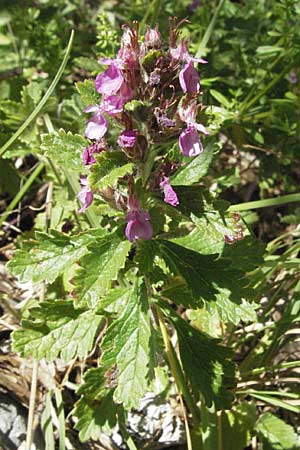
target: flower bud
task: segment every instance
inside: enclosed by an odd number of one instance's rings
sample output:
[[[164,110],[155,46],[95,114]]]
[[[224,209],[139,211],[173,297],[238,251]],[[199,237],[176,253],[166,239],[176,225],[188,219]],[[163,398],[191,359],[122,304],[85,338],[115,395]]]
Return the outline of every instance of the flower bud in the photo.
[[[145,34],[145,43],[148,48],[160,48],[162,44],[162,43],[161,35],[158,30],[158,26],[156,25],[154,29],[151,29],[149,26]]]

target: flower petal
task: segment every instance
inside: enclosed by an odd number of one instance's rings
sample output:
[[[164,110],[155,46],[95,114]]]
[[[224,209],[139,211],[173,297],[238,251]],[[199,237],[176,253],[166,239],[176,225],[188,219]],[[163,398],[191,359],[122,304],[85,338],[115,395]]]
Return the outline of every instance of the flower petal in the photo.
[[[95,84],[96,90],[100,93],[106,95],[112,95],[116,93],[120,88],[123,82],[123,76],[120,69],[114,64],[111,64],[107,70],[96,77]]]
[[[190,126],[180,134],[179,139],[179,145],[180,149],[184,156],[190,156],[190,157],[199,155],[203,151],[203,147],[198,134],[194,126]]]

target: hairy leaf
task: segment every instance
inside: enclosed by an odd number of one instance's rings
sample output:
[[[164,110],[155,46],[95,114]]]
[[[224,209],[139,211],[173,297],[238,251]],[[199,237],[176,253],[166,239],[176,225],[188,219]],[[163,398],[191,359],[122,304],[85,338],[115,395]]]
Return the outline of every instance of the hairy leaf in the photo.
[[[145,285],[142,279],[137,278],[128,299],[128,302],[121,317],[113,323],[107,331],[101,347],[104,353],[100,363],[105,367],[109,367],[116,363],[118,374],[117,380],[118,384],[114,394],[114,400],[119,403],[120,401],[127,410],[138,406],[141,399],[146,392],[149,382],[149,373],[153,370],[154,360],[152,352],[152,334],[150,320],[150,313]]]
[[[100,297],[106,294],[111,285],[112,281],[116,280],[119,270],[124,267],[125,263],[131,244],[117,233],[113,233],[101,238],[93,243],[89,248],[89,253],[82,258],[80,262],[80,267],[74,280],[76,288],[76,304],[79,306],[95,306]]]
[[[38,232],[36,234],[36,239],[25,243],[22,249],[16,251],[14,259],[7,264],[12,274],[19,277],[21,282],[33,281],[34,283],[46,280],[51,283],[76,261],[80,259],[83,255],[87,253],[87,245],[96,237],[101,237],[107,233],[103,230],[98,230],[90,231],[74,236],[68,236],[63,233],[53,230],[47,234]]]
[[[42,141],[41,148],[49,158],[59,165],[68,169],[68,170],[81,173],[84,172],[84,167],[82,163],[82,153],[87,144],[86,140],[83,136],[76,134],[74,135],[70,132],[67,133],[62,129],[57,132],[42,135]]]
[[[80,95],[83,103],[84,103],[86,107],[91,105],[96,104],[99,102],[99,94],[97,94],[95,87],[94,81],[92,80],[83,80],[85,81],[81,82],[80,81],[76,83],[76,88]]]
[[[214,153],[220,150],[220,145],[214,140],[210,140],[206,139],[204,146],[204,151],[200,155],[195,158],[186,158],[187,164],[181,169],[174,174],[171,178],[171,184],[175,186],[178,185],[190,185],[199,181],[207,172],[213,158]]]
[[[217,407],[228,407],[232,397],[226,387],[227,382],[233,384],[234,366],[231,361],[232,353],[230,349],[219,345],[217,339],[211,338],[190,325],[171,309],[161,304],[167,316],[172,322],[177,332],[180,355],[184,370],[190,382],[195,395],[201,394],[209,407],[214,400]]]
[[[38,359],[45,358],[50,361],[59,356],[65,361],[69,361],[75,357],[85,358],[92,347],[95,335],[102,319],[101,315],[97,314],[93,311],[86,311],[78,309],[74,309],[73,302],[66,300],[58,300],[42,302],[38,307],[30,308],[30,319],[24,319],[22,322],[22,328],[13,332],[13,342],[14,350],[21,353],[25,356],[32,356]]]
[[[297,435],[294,431],[293,427],[287,424],[282,420],[274,415],[270,413],[265,413],[261,415],[256,424],[256,429],[263,444],[263,450],[295,450],[299,448]]]
[[[89,185],[95,189],[98,188],[102,189],[108,186],[113,186],[117,183],[118,179],[133,171],[134,166],[132,163],[128,163],[124,153],[120,152],[104,152],[96,156],[96,163],[92,166],[90,175],[89,176]]]

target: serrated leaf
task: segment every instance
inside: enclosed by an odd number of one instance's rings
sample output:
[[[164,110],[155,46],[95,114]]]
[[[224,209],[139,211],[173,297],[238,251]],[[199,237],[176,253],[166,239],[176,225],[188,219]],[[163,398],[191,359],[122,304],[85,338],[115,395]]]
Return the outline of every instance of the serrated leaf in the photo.
[[[206,255],[211,254],[221,253],[225,245],[225,235],[231,235],[235,233],[233,221],[228,218],[223,217],[217,212],[212,211],[211,213],[198,217],[192,213],[191,215],[191,219],[195,227],[188,235],[171,240],[174,242],[185,247]]]
[[[104,236],[107,232],[100,230],[93,230],[74,236],[68,236],[52,229],[48,234],[37,232],[36,239],[28,242],[24,244],[22,249],[16,251],[14,259],[8,263],[8,267],[12,274],[19,277],[21,282],[31,281],[34,283],[46,280],[51,283],[76,261],[80,259],[83,255],[87,253],[87,245],[93,241],[97,237]]]
[[[141,399],[146,392],[149,384],[149,375],[153,369],[154,364],[152,350],[152,334],[150,320],[150,313],[145,284],[142,279],[137,278],[128,299],[127,304],[121,317],[113,323],[107,331],[101,347],[104,352],[101,363],[104,367],[108,367],[116,363],[118,372],[117,381],[118,383],[114,395],[114,400],[118,403],[122,403],[125,409],[130,409],[138,406]]]
[[[207,139],[204,146],[204,151],[200,155],[195,158],[191,159],[190,158],[186,159],[186,165],[171,177],[171,183],[173,186],[182,185],[189,185],[193,184],[197,182],[204,176],[205,176],[211,163],[214,154],[220,150],[220,146],[215,140],[211,140]]]
[[[94,81],[92,80],[84,80],[86,81],[76,83],[76,88],[80,95],[82,101],[86,107],[91,105],[96,104],[99,102],[99,94],[97,94],[95,87]]]
[[[263,450],[295,450],[299,448],[297,435],[294,430],[292,426],[285,423],[284,421],[270,413],[265,413],[261,415],[256,424],[256,429],[263,444]]]
[[[249,445],[256,419],[256,408],[255,403],[244,402],[234,407],[231,410],[222,412],[221,421],[222,419],[222,450],[240,450],[245,448]]]
[[[226,290],[220,289],[220,293],[216,297],[216,301],[214,302],[207,303],[207,309],[210,311],[216,310],[221,320],[225,323],[230,322],[237,326],[242,320],[244,323],[249,322],[257,322],[257,316],[256,311],[259,306],[258,304],[248,302],[244,299],[242,299],[241,303],[237,304],[229,300],[231,294]]]
[[[112,281],[116,280],[119,270],[124,267],[131,243],[122,237],[117,232],[108,235],[94,242],[89,248],[89,253],[80,260],[80,267],[74,280],[76,288],[76,304],[79,306],[95,306],[100,297],[106,294],[111,285]]]
[[[103,396],[100,400],[90,400],[84,397],[77,402],[73,411],[73,415],[78,418],[75,428],[79,431],[79,437],[82,442],[92,439],[96,441],[100,438],[101,434],[111,435],[117,423],[117,411],[120,407],[113,403],[113,391],[110,391]]]
[[[95,157],[97,162],[91,167],[89,178],[89,185],[94,189],[98,188],[102,189],[109,186],[113,186],[117,183],[118,179],[128,174],[133,172],[134,166],[132,163],[128,163],[125,154],[121,152],[103,152]]]
[[[49,362],[59,356],[65,361],[69,361],[75,357],[85,358],[92,347],[95,335],[102,319],[101,315],[97,314],[93,311],[87,311],[75,309],[72,301],[64,300],[42,302],[38,307],[30,308],[30,313],[31,319],[22,320],[22,328],[13,332],[13,346],[15,351],[20,352],[26,357],[31,356],[37,359],[46,358]]]
[[[74,135],[70,132],[67,133],[62,129],[57,132],[42,135],[42,141],[41,148],[49,158],[54,160],[59,165],[66,168],[71,171],[80,172],[80,173],[84,172],[84,167],[82,163],[82,153],[87,144],[86,140],[83,136],[76,134]]]
[[[204,398],[207,405],[210,406],[214,401],[217,407],[228,407],[232,398],[232,396],[226,387],[225,378],[232,384],[234,375],[234,366],[231,360],[232,354],[231,350],[218,344],[218,340],[209,337],[191,326],[170,308],[160,303],[167,316],[172,322],[177,332],[180,355],[184,371],[190,382],[194,393],[198,397],[200,393]]]
[[[163,240],[156,240],[155,243],[158,247],[158,253],[165,261],[172,273],[181,275],[186,282],[188,287],[195,299],[201,298],[205,301],[209,301],[216,300],[216,295],[222,290],[227,289],[230,299],[235,302],[239,303],[241,299],[247,292],[246,286],[247,282],[244,278],[244,274],[236,269],[232,268],[230,260],[221,258],[217,259],[215,255],[202,255],[172,242]]]

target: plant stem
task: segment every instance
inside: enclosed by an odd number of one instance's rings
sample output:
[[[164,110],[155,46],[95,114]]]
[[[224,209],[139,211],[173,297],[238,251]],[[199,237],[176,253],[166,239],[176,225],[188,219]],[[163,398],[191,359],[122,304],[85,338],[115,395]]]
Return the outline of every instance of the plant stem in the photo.
[[[225,2],[225,0],[220,0],[220,1],[211,20],[201,41],[198,47],[197,54],[196,52],[196,57],[198,58],[202,56],[209,40],[213,32],[217,19],[222,8]]]
[[[243,211],[268,207],[284,205],[285,204],[295,202],[300,202],[300,193],[294,193],[296,194],[291,194],[274,198],[261,200],[250,202],[242,203],[230,206],[229,209],[230,212],[237,211]]]
[[[0,219],[0,227],[4,223],[6,219],[9,215],[11,211],[13,211],[35,180],[44,168],[45,166],[43,162],[40,162],[39,164],[24,184],[18,193],[13,199],[6,209],[5,211]]]
[[[1,157],[9,147],[23,132],[35,118],[39,113],[42,109],[48,100],[54,90],[60,79],[65,69],[70,53],[74,37],[74,30],[72,30],[69,41],[66,51],[65,55],[56,75],[48,89],[43,97],[39,103],[36,107],[21,126],[5,144],[1,147],[0,152]]]
[[[195,427],[200,423],[200,417],[199,410],[195,402],[190,393],[187,385],[186,384],[183,372],[175,351],[171,343],[167,329],[165,324],[164,317],[159,307],[155,304],[155,311],[157,316],[161,331],[167,355],[171,371],[178,389],[178,391],[182,393],[188,407],[193,417]]]

